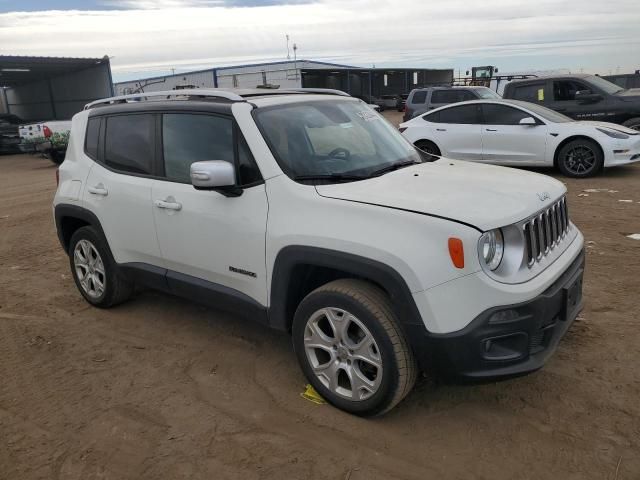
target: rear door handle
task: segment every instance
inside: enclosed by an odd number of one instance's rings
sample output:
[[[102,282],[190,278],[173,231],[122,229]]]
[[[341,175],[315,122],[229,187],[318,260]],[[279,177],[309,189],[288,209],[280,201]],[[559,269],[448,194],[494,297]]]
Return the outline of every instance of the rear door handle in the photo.
[[[182,210],[182,205],[181,203],[175,202],[173,198],[168,198],[164,200],[156,200],[154,203],[156,207],[163,209],[178,211]]]
[[[108,195],[108,191],[101,182],[99,184],[93,187],[88,187],[88,192],[95,195],[106,196]]]
[[[491,129],[487,128],[486,131],[495,132],[498,130],[496,129]]]
[[[437,131],[446,131],[446,129],[442,128],[436,128]]]

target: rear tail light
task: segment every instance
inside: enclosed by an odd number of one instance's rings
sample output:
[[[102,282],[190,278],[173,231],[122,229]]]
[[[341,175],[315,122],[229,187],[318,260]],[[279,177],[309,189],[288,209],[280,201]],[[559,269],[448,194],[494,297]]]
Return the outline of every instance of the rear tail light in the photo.
[[[50,128],[49,127],[45,125],[43,128],[43,133],[45,138],[48,138],[52,136],[52,132]]]
[[[59,169],[56,169],[55,173],[56,181],[56,185],[58,188],[59,184]]]

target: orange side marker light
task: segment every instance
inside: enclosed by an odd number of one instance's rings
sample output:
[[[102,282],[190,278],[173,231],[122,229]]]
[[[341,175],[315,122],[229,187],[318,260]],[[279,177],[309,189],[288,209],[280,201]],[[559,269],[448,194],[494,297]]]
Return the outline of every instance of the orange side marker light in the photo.
[[[455,267],[460,269],[464,268],[464,252],[463,243],[461,239],[453,237],[448,238],[448,247],[450,256],[453,263]]]

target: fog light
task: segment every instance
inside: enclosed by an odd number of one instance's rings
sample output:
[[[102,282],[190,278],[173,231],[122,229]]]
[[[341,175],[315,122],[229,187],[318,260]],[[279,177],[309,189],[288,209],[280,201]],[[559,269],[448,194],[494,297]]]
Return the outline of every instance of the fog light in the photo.
[[[515,333],[487,339],[483,342],[483,357],[488,360],[514,360],[523,357],[527,355],[529,342],[527,333],[522,332]]]

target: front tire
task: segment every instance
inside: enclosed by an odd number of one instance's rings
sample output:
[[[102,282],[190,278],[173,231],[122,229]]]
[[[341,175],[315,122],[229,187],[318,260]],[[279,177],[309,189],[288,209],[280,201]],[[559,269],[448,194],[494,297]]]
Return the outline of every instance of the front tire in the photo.
[[[380,415],[390,410],[402,400],[412,389],[417,375],[417,367],[413,354],[399,325],[387,295],[378,288],[364,281],[351,279],[344,279],[331,282],[315,290],[305,297],[298,307],[293,322],[293,343],[298,360],[307,379],[323,398],[335,406],[350,413],[363,416]]]
[[[602,169],[604,161],[603,154],[598,144],[592,140],[580,138],[569,142],[563,146],[558,152],[557,163],[558,167],[563,174],[569,177],[578,178],[584,178],[592,176],[598,173]]]
[[[87,302],[99,308],[109,308],[125,301],[130,297],[134,286],[120,272],[108,249],[105,239],[92,227],[87,226],[78,229],[71,237],[69,249],[69,257],[71,270],[76,286]]]
[[[428,140],[418,140],[414,145],[419,149],[430,155],[441,156],[441,152],[437,145],[433,142]]]

